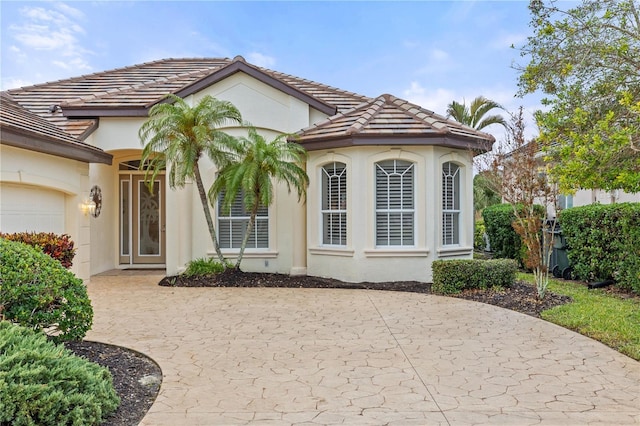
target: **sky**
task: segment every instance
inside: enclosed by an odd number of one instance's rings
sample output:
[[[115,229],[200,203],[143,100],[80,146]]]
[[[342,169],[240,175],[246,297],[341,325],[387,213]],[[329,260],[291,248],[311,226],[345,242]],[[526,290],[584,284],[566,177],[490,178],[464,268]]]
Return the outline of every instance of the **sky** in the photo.
[[[539,93],[517,98],[517,66],[527,65],[519,50],[530,34],[528,1],[356,1],[352,2],[318,1],[7,1],[0,2],[0,86],[2,90],[62,79],[172,57],[234,57],[240,54],[250,63],[372,97],[389,93],[444,115],[450,101],[467,102],[480,95],[501,103],[509,113],[523,105],[528,117],[527,134],[531,136],[537,133],[531,117],[532,112],[541,108]],[[505,135],[499,125],[485,129],[500,139]]]

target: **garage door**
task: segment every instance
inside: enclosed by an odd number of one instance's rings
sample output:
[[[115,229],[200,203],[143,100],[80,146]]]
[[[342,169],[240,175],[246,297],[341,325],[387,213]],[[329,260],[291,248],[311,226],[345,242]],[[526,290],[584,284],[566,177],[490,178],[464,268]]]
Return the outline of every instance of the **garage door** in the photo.
[[[65,194],[54,190],[21,185],[7,184],[0,184],[0,231],[5,233],[22,232],[52,232],[60,234],[65,233]]]

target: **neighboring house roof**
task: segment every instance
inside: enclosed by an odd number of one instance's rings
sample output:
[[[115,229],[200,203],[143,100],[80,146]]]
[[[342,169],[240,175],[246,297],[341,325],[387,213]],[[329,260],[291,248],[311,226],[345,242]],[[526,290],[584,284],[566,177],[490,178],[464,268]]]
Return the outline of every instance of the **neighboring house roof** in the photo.
[[[111,164],[113,156],[98,148],[82,142],[40,117],[26,110],[11,98],[6,92],[1,92],[0,97],[0,143],[12,146],[62,157],[90,163],[98,163]]]
[[[437,145],[472,149],[478,152],[488,151],[495,140],[492,136],[447,119],[421,107],[390,95],[383,95],[375,99],[308,80],[248,64],[240,55],[232,59],[224,58],[166,59],[13,90],[7,92],[19,105],[77,138],[84,139],[97,127],[99,117],[145,117],[153,105],[166,101],[166,93],[184,97],[199,91],[238,72],[243,72],[264,83],[297,98],[329,116],[328,120],[300,132],[300,141],[308,150],[357,145],[404,144]]]
[[[388,94],[384,94],[369,102],[302,130],[298,133],[296,141],[311,150],[362,145],[436,145],[470,149],[483,152],[490,150],[495,138],[491,135],[453,121],[424,108]]]

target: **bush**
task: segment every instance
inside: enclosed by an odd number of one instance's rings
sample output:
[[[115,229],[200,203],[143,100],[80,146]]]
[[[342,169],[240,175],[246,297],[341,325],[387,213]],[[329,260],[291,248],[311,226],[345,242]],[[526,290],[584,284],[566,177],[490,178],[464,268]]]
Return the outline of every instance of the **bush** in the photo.
[[[112,378],[108,370],[74,355],[61,345],[57,345],[50,341],[42,334],[4,321],[0,321],[0,425],[96,425],[102,422],[104,418],[118,407],[119,399],[113,387]]]
[[[486,228],[483,220],[476,220],[474,230],[474,249],[481,251],[485,249],[485,240],[484,236],[486,231]]]
[[[563,235],[567,241],[569,259],[575,278],[586,281],[614,279],[620,287],[630,289],[640,294],[640,203],[620,203],[622,204],[602,205],[597,204],[572,208],[562,211],[560,217]]]
[[[512,205],[508,204],[499,204],[485,208],[482,213],[483,218],[490,244],[491,250],[496,258],[516,259],[522,266],[523,262],[523,248],[520,238],[513,228],[512,224],[515,220],[515,216]],[[545,217],[545,208],[539,204],[533,207],[541,218]]]
[[[25,233],[4,234],[0,233],[0,238],[4,238],[11,241],[21,242],[34,247],[38,247],[46,254],[59,261],[67,269],[71,267],[73,259],[75,255],[74,243],[67,234],[58,235],[53,233]]]
[[[200,258],[189,262],[186,269],[182,274],[188,277],[197,276],[203,276],[214,275],[222,272],[228,267],[215,260],[211,258],[206,259]]]
[[[93,315],[93,310],[83,282],[66,269],[57,261],[46,255],[39,250],[26,244],[0,239],[0,312],[6,319],[24,326],[54,334],[53,341],[82,339],[91,326]]]
[[[507,259],[486,260],[465,259],[461,260],[440,260],[434,261],[432,265],[433,277],[432,292],[440,294],[451,294],[458,293],[465,289],[485,289],[496,286],[506,288],[510,287],[515,281],[517,269],[517,262]]]

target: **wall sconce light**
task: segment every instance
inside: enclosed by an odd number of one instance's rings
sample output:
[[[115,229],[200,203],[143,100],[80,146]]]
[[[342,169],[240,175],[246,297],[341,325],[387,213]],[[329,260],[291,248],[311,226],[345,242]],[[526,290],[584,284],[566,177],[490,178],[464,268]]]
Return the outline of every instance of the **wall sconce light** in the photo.
[[[81,210],[85,216],[91,215],[94,216],[96,208],[96,204],[93,200],[89,199],[87,199],[82,202],[81,206]]]

